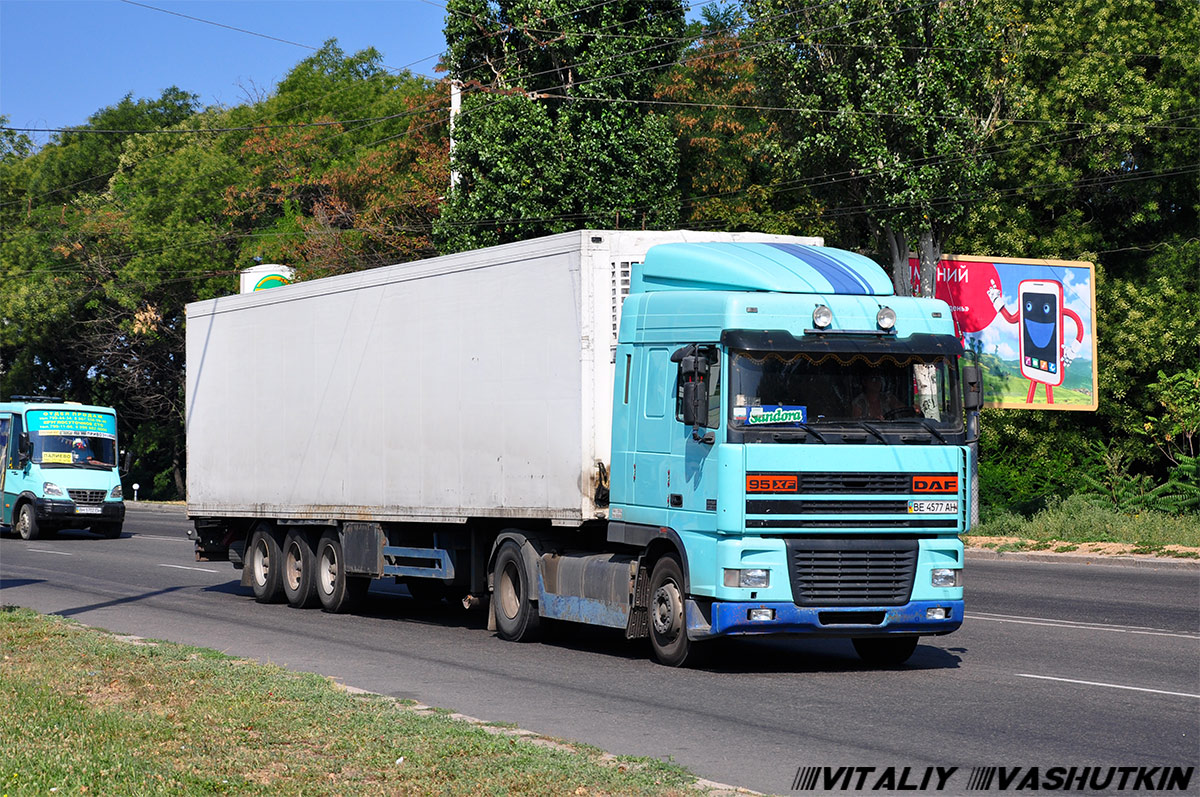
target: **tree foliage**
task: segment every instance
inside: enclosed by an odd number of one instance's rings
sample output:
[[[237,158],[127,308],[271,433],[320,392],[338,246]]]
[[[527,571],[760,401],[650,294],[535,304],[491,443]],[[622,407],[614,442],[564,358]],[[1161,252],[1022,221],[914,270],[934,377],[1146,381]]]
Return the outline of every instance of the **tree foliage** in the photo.
[[[1003,58],[1009,29],[983,0],[903,6],[881,0],[851,0],[839,3],[781,0],[747,0],[756,48],[754,57],[763,77],[758,86],[766,104],[775,107],[779,134],[775,155],[794,179],[809,182],[810,190],[830,206],[829,213],[865,227],[887,248],[898,293],[911,293],[908,262],[909,246],[915,243],[921,264],[921,290],[932,296],[933,272],[948,237],[979,197],[992,168],[984,148],[995,133],[1003,98]]]
[[[678,192],[673,180],[679,161],[669,123],[663,115],[640,110],[637,102],[650,99],[664,67],[674,62],[682,46],[683,14],[679,0],[622,0],[579,8],[575,2],[452,0],[446,22],[447,64],[452,78],[463,85],[462,111],[455,124],[452,167],[457,177],[434,228],[442,250],[459,250],[591,226],[671,228],[678,222]]]

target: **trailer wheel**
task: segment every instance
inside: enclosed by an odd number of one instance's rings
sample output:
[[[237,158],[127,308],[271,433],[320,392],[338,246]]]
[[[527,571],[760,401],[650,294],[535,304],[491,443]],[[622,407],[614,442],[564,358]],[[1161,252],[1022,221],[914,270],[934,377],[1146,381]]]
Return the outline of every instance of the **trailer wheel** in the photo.
[[[24,503],[20,509],[16,526],[16,530],[20,537],[25,540],[36,540],[40,535],[40,528],[36,516],[35,507],[30,503]]]
[[[674,553],[665,555],[657,561],[652,571],[650,591],[650,634],[653,651],[658,661],[667,666],[678,667],[695,660],[697,644],[688,640],[684,605],[685,591],[682,570],[678,557]]]
[[[316,603],[316,575],[315,555],[309,534],[300,529],[291,529],[286,535],[283,548],[283,591],[288,604],[295,608],[309,608]]]
[[[907,661],[915,651],[918,641],[918,636],[896,636],[894,637],[878,637],[856,638],[852,640],[854,648],[862,660],[869,665],[878,666],[898,666]]]
[[[346,573],[344,566],[343,552],[339,536],[336,530],[328,530],[321,536],[316,550],[314,563],[315,567],[314,589],[324,611],[331,613],[344,613],[350,611],[364,599],[368,591],[371,581],[370,577],[351,576]]]
[[[278,603],[283,597],[282,573],[283,567],[283,557],[278,531],[265,527],[260,527],[253,532],[247,559],[247,564],[251,571],[251,586],[256,601],[263,603]]]
[[[512,641],[533,641],[538,637],[540,622],[537,606],[532,597],[533,575],[529,573],[519,546],[514,541],[506,541],[501,545],[496,557],[493,569],[494,592],[493,601],[497,630],[500,637]]]

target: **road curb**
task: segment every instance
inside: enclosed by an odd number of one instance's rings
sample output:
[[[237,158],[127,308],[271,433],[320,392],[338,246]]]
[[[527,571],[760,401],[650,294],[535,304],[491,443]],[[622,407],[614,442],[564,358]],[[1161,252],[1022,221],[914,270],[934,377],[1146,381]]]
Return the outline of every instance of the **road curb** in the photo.
[[[181,503],[177,504],[149,502],[145,502],[126,500],[125,503],[127,509],[133,509],[158,512],[182,514],[186,514],[186,505]]]
[[[1200,570],[1200,560],[1145,556],[1129,556],[1059,553],[1019,552],[1001,552],[980,548],[966,548],[966,560],[999,560],[1096,566],[1105,567],[1125,567]]]

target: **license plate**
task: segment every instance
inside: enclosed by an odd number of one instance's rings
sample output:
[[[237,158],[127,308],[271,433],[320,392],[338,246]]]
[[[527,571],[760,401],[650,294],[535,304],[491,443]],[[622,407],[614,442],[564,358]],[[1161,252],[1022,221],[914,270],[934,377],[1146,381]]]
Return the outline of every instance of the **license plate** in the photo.
[[[76,506],[76,514],[95,514],[97,515],[102,514],[102,508],[98,506]]]
[[[915,514],[956,514],[958,511],[958,502],[947,500],[916,500],[908,502],[908,513]]]

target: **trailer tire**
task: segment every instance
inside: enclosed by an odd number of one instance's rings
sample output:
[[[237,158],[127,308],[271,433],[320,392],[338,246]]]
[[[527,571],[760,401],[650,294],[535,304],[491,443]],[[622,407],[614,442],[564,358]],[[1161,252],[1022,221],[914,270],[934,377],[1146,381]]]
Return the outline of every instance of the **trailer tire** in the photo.
[[[282,578],[284,595],[289,605],[295,608],[310,608],[316,604],[316,583],[317,577],[315,555],[310,535],[302,529],[290,529],[284,539]]]
[[[283,599],[283,558],[279,532],[266,526],[261,526],[253,532],[247,552],[247,565],[250,569],[250,583],[256,601],[260,603],[277,603]]]
[[[492,600],[497,632],[502,639],[521,642],[537,640],[540,630],[540,618],[537,605],[532,594],[534,575],[529,573],[525,559],[518,544],[510,540],[504,542],[497,552],[493,568],[494,594]]]
[[[908,660],[915,651],[918,641],[918,636],[875,637],[853,638],[853,645],[860,658],[866,663],[873,666],[899,666]]]
[[[15,529],[21,539],[29,541],[36,540],[40,536],[41,532],[36,516],[36,511],[33,503],[25,503],[20,508]]]
[[[368,591],[371,581],[369,577],[347,575],[345,569],[342,545],[337,530],[330,530],[323,533],[317,545],[314,560],[314,587],[316,595],[324,611],[336,614],[350,611],[363,601]]]
[[[677,667],[696,662],[698,644],[689,640],[687,633],[685,603],[686,593],[681,563],[675,553],[663,555],[655,564],[651,575],[649,617],[651,643],[656,659],[663,665]]]

